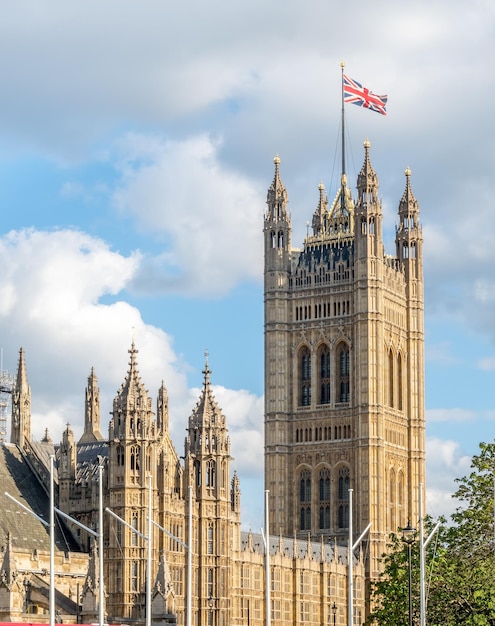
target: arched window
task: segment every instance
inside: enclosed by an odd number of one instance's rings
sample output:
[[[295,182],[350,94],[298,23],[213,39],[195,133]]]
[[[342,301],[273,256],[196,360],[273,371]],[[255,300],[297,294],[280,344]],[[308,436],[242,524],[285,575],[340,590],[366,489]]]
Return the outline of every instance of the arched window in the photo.
[[[122,445],[118,445],[116,449],[117,466],[123,467],[124,465],[124,460],[125,458],[124,453],[124,449]]]
[[[311,530],[311,473],[308,469],[301,471],[300,478],[300,530]]]
[[[215,465],[215,461],[211,459],[207,462],[206,469],[206,486],[209,487],[215,487],[216,470]]]
[[[197,487],[201,486],[201,464],[199,460],[195,460],[194,463],[194,469],[196,484]]]
[[[319,473],[319,528],[322,530],[326,530],[330,529],[330,470],[327,468],[322,468]]]
[[[139,446],[133,446],[132,448],[131,446],[130,463],[130,468],[131,472],[138,473],[140,468],[140,450]]]
[[[398,409],[402,411],[403,409],[403,396],[402,373],[402,356],[399,352],[398,356],[397,369],[397,399]]]
[[[300,352],[299,364],[300,368],[300,406],[310,406],[311,402],[311,355],[308,347],[303,347]]]
[[[350,477],[349,470],[346,466],[339,469],[339,476],[338,507],[338,528],[343,529],[348,528],[349,524],[349,499]]]
[[[388,362],[389,374],[388,378],[389,394],[389,406],[394,408],[394,356],[391,348],[388,354]]]
[[[393,469],[391,469],[389,475],[389,523],[391,529],[397,529],[396,516],[395,488],[395,473]]]
[[[350,370],[350,357],[348,345],[342,342],[337,349],[338,367],[337,388],[339,395],[339,402],[343,403],[345,402],[349,402],[350,398],[350,384],[349,380],[350,378],[349,374]]]
[[[330,349],[326,345],[319,349],[318,358],[319,356],[319,383],[320,393],[319,404],[326,404],[330,403]]]

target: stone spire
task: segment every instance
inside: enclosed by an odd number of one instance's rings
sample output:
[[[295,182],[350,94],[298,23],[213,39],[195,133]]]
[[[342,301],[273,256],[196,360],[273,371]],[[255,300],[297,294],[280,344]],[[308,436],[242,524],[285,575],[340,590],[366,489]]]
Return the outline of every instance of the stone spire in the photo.
[[[24,350],[21,346],[19,353],[19,358],[15,385],[13,390],[12,409],[11,443],[17,444],[22,449],[26,441],[31,442],[31,389],[27,379]]]
[[[113,402],[113,432],[110,437],[125,438],[141,437],[148,438],[149,430],[153,425],[152,421],[153,417],[152,402],[139,374],[136,356],[138,352],[133,342],[129,351],[130,357],[128,372]]]
[[[399,213],[399,223],[396,233],[396,237],[397,257],[403,261],[410,259],[416,260],[421,266],[422,258],[422,229],[419,220],[419,207],[418,202],[411,188],[411,172],[410,168],[406,168],[405,172],[406,180],[406,186],[399,204],[398,215]]]
[[[100,392],[98,384],[98,380],[96,376],[93,367],[88,378],[88,385],[85,391],[85,418],[84,431],[78,443],[90,443],[96,441],[101,441],[104,439],[100,430]]]
[[[159,430],[163,432],[167,432],[169,427],[168,398],[168,393],[163,381],[163,379],[161,385],[158,391],[157,404],[157,426]]]
[[[274,159],[275,169],[274,177],[267,194],[267,201],[268,209],[266,219],[274,222],[283,221],[288,221],[289,217],[287,211],[288,197],[286,189],[280,177],[280,158],[277,154]]]

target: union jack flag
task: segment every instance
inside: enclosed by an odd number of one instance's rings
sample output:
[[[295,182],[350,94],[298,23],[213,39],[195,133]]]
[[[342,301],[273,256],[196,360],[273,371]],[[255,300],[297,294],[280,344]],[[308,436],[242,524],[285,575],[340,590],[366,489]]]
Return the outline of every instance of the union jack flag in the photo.
[[[343,77],[344,103],[351,103],[371,110],[381,114],[386,115],[386,106],[388,97],[385,94],[380,96],[373,93],[368,89],[363,87],[360,83],[345,75]]]

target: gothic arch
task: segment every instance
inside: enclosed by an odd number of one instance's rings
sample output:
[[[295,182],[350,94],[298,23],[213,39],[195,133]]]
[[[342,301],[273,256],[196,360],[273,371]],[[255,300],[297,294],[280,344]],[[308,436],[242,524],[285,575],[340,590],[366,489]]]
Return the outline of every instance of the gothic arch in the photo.
[[[331,397],[331,354],[330,349],[327,343],[322,342],[317,349],[317,369],[318,383],[317,387],[318,391],[318,404],[329,404]]]
[[[297,478],[298,492],[299,496],[298,500],[299,518],[299,529],[302,531],[311,531],[311,514],[312,492],[312,472],[310,466],[304,465],[299,467],[296,474]]]
[[[302,345],[298,351],[297,365],[298,367],[299,395],[298,402],[300,406],[311,406],[311,380],[312,364],[311,362],[312,358],[310,348],[306,345]]]
[[[350,400],[350,349],[349,344],[345,341],[341,341],[336,345],[335,356],[335,378],[336,400],[341,403],[348,403]]]
[[[351,478],[349,465],[345,463],[341,463],[335,467],[335,474],[337,485],[337,527],[340,531],[349,527],[349,510],[350,498],[349,491],[351,484]]]

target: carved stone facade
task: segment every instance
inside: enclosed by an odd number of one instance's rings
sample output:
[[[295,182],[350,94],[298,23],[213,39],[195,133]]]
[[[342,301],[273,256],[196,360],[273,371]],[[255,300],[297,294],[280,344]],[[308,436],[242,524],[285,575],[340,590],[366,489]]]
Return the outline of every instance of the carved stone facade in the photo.
[[[418,205],[410,186],[411,170],[406,170],[406,187],[399,205],[395,256],[385,254],[382,233],[382,206],[378,194],[378,178],[370,163],[369,142],[365,142],[365,159],[357,180],[357,197],[354,202],[344,173],[334,202],[330,205],[323,185],[319,185],[319,202],[302,249],[292,248],[288,195],[280,176],[280,159],[275,157],[275,175],[268,193],[264,227],[265,269],[265,486],[270,492],[270,519],[272,531],[302,537],[308,534],[347,539],[350,520],[356,539],[371,521],[367,575],[376,577],[388,534],[419,516],[419,485],[425,483],[424,360],[422,235]]]
[[[187,423],[183,458],[177,455],[169,434],[168,395],[163,383],[157,393],[156,412],[139,374],[135,344],[131,345],[128,372],[115,398],[108,428],[109,440],[101,440],[99,394],[94,370],[88,379],[84,433],[78,443],[68,425],[57,449],[57,507],[89,528],[97,530],[101,472],[103,507],[109,507],[125,524],[107,513],[103,519],[105,619],[110,623],[144,624],[146,612],[148,510],[152,512],[151,584],[152,621],[153,625],[186,624],[187,596],[187,550],[189,517],[192,531],[191,580],[191,623],[195,626],[263,626],[266,616],[265,546],[262,536],[241,531],[240,508],[241,489],[238,475],[230,472],[231,452],[226,420],[213,395],[210,367],[206,361],[203,389]],[[346,624],[347,588],[347,551],[333,540],[321,541],[307,533],[302,537],[269,536],[270,566],[270,608],[273,625],[334,623],[338,626]],[[99,557],[94,538],[75,524],[68,523],[83,552],[70,576],[57,576],[57,610],[64,622],[96,623],[99,616]],[[11,605],[0,612],[5,620],[47,622],[48,597],[34,573],[23,567],[21,577],[11,576],[13,547],[8,544],[0,581],[0,602],[7,597]],[[46,482],[47,449],[54,449],[47,436],[39,444],[21,439],[10,444],[26,461],[38,453],[38,464],[29,463],[40,482]],[[357,553],[354,560],[355,588],[355,614],[362,620],[365,608],[364,563]],[[29,575],[32,582],[29,588],[30,606],[22,580]],[[16,397],[28,394],[26,375]],[[25,372],[24,355],[21,351],[20,367]],[[57,551],[58,559],[64,562],[64,552]],[[66,610],[72,600],[73,613]]]

